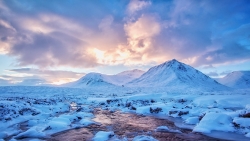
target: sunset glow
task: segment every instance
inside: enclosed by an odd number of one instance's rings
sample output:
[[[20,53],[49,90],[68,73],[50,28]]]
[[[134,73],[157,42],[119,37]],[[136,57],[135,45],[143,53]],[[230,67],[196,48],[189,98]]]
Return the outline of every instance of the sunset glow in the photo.
[[[40,80],[45,84],[59,84],[78,79],[84,75],[76,75],[95,71],[110,74],[115,74],[128,69],[141,69],[145,71],[151,67],[174,58],[188,64],[213,77],[220,77],[235,70],[249,70],[250,62],[250,43],[248,30],[250,30],[250,12],[249,1],[242,0],[238,2],[225,0],[215,1],[172,0],[164,1],[142,0],[120,1],[116,0],[106,1],[55,1],[48,2],[44,1],[34,1],[2,0],[0,4],[0,59],[2,65],[0,67],[0,77],[2,85],[8,85],[14,82],[21,82],[27,80]],[[66,77],[60,78],[49,74],[49,78],[45,72],[56,72],[56,71],[73,73]],[[19,71],[27,68],[28,72]]]

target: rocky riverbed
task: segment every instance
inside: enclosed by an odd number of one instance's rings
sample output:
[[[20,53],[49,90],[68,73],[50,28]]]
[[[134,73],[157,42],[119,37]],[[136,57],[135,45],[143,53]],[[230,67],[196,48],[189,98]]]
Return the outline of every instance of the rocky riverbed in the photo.
[[[174,141],[178,140],[185,141],[193,141],[197,140],[208,141],[221,141],[223,140],[208,137],[199,133],[194,133],[189,129],[182,129],[175,126],[173,122],[165,119],[161,119],[150,116],[139,115],[132,113],[123,113],[119,111],[112,112],[107,110],[95,109],[94,112],[95,118],[93,119],[96,123],[83,128],[69,130],[54,134],[47,140],[52,141],[80,141],[78,140],[86,141],[90,141],[98,131],[113,131],[118,139],[122,139],[126,138],[130,141],[136,136],[140,135],[144,135],[151,136],[160,141]],[[172,131],[156,131],[155,129],[160,126],[166,126]]]

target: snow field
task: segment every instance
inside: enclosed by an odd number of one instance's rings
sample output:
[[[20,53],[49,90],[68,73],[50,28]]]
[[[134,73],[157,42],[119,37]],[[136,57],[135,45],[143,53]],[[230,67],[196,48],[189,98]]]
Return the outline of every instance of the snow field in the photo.
[[[244,114],[249,112],[249,105],[250,97],[247,95],[238,94],[234,95],[199,95],[194,94],[190,95],[179,95],[143,94],[144,95],[139,95],[123,97],[111,98],[89,98],[88,101],[92,102],[96,102],[95,104],[104,108],[102,109],[116,110],[118,109],[126,112],[130,111],[146,115],[153,114],[153,115],[157,114],[174,117],[181,117],[186,124],[190,124],[195,125],[193,132],[211,133],[209,132],[214,131],[236,132],[242,134],[249,135],[250,127],[250,118],[246,118],[240,117]]]

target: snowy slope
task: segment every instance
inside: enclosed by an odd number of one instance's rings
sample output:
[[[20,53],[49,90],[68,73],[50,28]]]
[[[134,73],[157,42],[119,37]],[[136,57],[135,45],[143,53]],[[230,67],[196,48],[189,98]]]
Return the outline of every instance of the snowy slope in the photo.
[[[120,86],[137,78],[141,76],[141,75],[145,72],[140,70],[134,69],[136,70],[125,71],[115,75],[108,75],[97,73],[90,73],[84,76],[78,80],[74,82],[68,83],[61,86],[68,87],[74,87],[78,88],[85,87],[95,87],[95,86],[99,87],[116,86]]]
[[[151,68],[139,78],[132,81],[127,84],[127,86],[144,87],[153,87],[184,88],[193,88],[210,89],[208,90],[215,89],[222,89],[226,87],[222,85],[217,82],[199,71],[190,66],[183,63],[177,61],[177,60],[174,59],[172,60],[164,63],[157,66]]]
[[[72,82],[65,84],[64,84],[60,86],[67,87],[73,87],[78,88],[96,86],[98,87],[103,86],[114,86],[109,80],[107,76],[107,75],[102,74],[98,73],[89,73],[87,74],[78,80],[74,82]]]
[[[250,71],[236,71],[229,73],[229,74],[222,78],[218,78],[217,81],[220,83],[229,87],[236,88],[250,88]]]
[[[130,70],[119,73],[115,75],[113,75],[115,81],[116,80],[115,84],[116,83],[118,85],[122,85],[127,83],[135,79],[140,77],[141,75],[145,73],[146,72],[141,70],[135,69],[134,70]]]

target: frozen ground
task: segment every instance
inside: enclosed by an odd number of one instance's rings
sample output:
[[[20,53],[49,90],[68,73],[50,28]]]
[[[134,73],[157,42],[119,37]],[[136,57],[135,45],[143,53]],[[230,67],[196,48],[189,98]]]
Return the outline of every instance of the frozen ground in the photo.
[[[237,140],[250,140],[250,89],[213,92],[197,92],[193,91],[177,92],[165,91],[164,93],[159,90],[150,91],[150,89],[141,89],[111,88],[104,91],[100,90],[64,88],[42,87],[0,87],[0,139],[11,140],[21,140],[25,138],[34,139],[48,139],[52,134],[70,129],[86,127],[92,124],[99,124],[94,120],[93,110],[98,107],[104,109],[113,111],[118,110],[125,112],[133,112],[142,115],[146,115],[169,119],[176,120],[176,125],[185,128],[190,128],[195,132],[200,132],[207,135],[215,136],[220,138],[226,134],[216,135],[216,132],[227,133],[228,139]],[[111,132],[97,132],[95,139],[101,136],[105,136],[107,138],[112,135]],[[155,130],[165,130],[169,132],[165,124]],[[151,138],[155,140],[153,137],[139,136],[133,140],[139,140],[145,138]],[[236,138],[232,139],[234,135]]]

